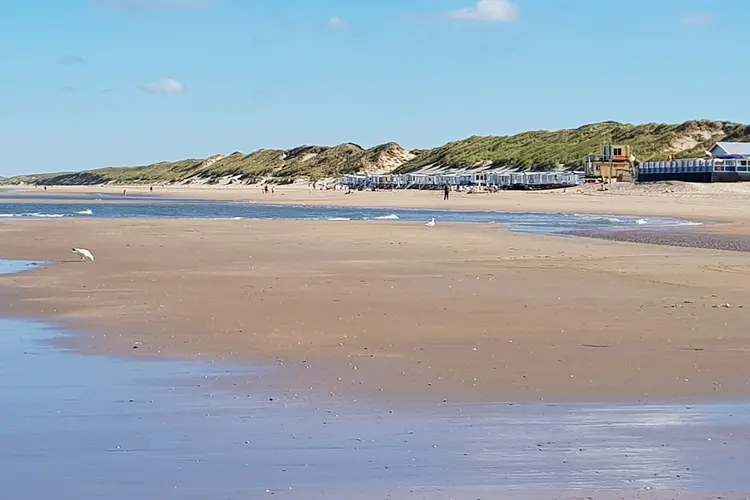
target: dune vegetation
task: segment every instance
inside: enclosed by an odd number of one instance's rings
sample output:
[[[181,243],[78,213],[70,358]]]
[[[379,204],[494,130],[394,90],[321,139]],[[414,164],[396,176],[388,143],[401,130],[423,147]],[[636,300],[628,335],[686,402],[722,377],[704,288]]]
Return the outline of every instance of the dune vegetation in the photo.
[[[298,180],[313,181],[358,173],[404,173],[420,171],[442,171],[456,169],[501,168],[524,170],[577,169],[583,167],[587,155],[601,153],[603,143],[628,144],[639,161],[692,157],[703,157],[705,151],[718,140],[750,142],[750,126],[729,122],[700,120],[676,124],[650,124],[636,125],[606,122],[585,125],[577,128],[554,131],[531,131],[508,136],[474,136],[432,149],[410,151],[393,142],[366,149],[352,143],[346,143],[335,146],[301,146],[290,150],[262,149],[248,154],[239,152],[216,155],[203,159],[190,159],[130,167],[112,167],[66,173],[25,175],[2,180],[7,184],[72,185],[121,184],[258,183],[256,182],[289,183]]]

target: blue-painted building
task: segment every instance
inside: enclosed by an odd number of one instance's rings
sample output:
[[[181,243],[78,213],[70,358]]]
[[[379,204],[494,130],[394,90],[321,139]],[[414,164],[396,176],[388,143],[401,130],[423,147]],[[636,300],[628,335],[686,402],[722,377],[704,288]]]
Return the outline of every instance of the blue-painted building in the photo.
[[[644,162],[640,163],[637,167],[636,181],[641,182],[648,182],[672,180],[691,182],[731,182],[750,181],[750,143],[738,142],[718,142],[706,152],[706,159],[686,159]]]

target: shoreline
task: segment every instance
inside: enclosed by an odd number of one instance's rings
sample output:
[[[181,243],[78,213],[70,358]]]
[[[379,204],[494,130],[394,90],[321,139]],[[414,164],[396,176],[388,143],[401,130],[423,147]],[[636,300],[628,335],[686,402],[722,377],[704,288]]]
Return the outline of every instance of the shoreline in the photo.
[[[77,347],[85,351],[128,356],[262,360],[289,368],[278,382],[287,388],[337,395],[440,402],[535,401],[674,401],[735,399],[750,395],[748,355],[750,347],[742,305],[750,305],[750,287],[746,286],[744,256],[739,253],[647,245],[580,238],[558,238],[492,230],[484,224],[444,223],[433,231],[411,223],[260,221],[60,219],[26,224],[20,221],[0,221],[3,257],[52,261],[52,266],[0,279],[6,297],[0,309],[5,316],[50,319],[81,333]],[[73,244],[93,249],[98,261],[81,264],[67,254]]]
[[[518,232],[548,236],[568,236],[664,246],[673,246],[744,252],[750,251],[750,223],[741,220],[725,221],[714,221],[695,216],[692,220],[684,218],[676,219],[688,223],[654,227],[646,226],[636,228],[616,227],[597,229],[566,229],[550,232],[542,231],[538,232],[521,229],[513,230],[513,223],[499,222],[496,226]],[[154,195],[139,199],[84,199],[62,198],[53,199],[31,192],[24,198],[5,199],[5,203],[23,205],[28,203],[85,205],[95,208],[96,203],[116,204],[157,204],[161,203],[196,204],[207,202],[227,203],[234,202],[242,204],[243,200],[215,198],[175,199],[169,196]],[[350,205],[332,203],[306,205],[293,199],[285,200],[248,200],[244,202],[262,207],[287,207],[332,209],[412,211],[423,211],[453,213],[472,212],[480,209],[448,207],[432,208]],[[608,212],[595,213],[561,212],[537,212],[522,210],[494,211],[491,207],[484,207],[481,212],[487,214],[505,214],[524,213],[544,215],[580,215],[641,217],[637,213],[615,214]],[[285,220],[308,221],[317,219],[273,217],[232,217],[214,218],[185,216],[181,220]],[[25,219],[21,217],[11,217],[4,220],[42,220],[53,217],[29,217]],[[487,224],[485,221],[451,221],[447,223],[476,224]],[[110,218],[120,221],[143,220],[138,217]],[[643,217],[662,217],[661,213],[650,212]],[[371,222],[385,222],[375,217],[361,219]],[[398,223],[415,223],[415,221],[402,220]],[[97,220],[111,220],[107,217],[96,217]],[[0,204],[4,201],[0,193]],[[70,214],[69,218],[78,218]],[[161,217],[153,217],[155,221]],[[52,196],[66,196],[59,194]],[[335,219],[340,222],[345,220]]]
[[[7,202],[24,203],[22,196],[44,198],[45,193],[49,195],[72,194],[85,195],[105,194],[119,196],[124,188],[131,195],[168,199],[183,197],[210,200],[259,202],[263,204],[406,209],[438,209],[464,211],[536,212],[559,213],[582,213],[603,215],[666,216],[697,222],[737,222],[750,223],[750,208],[746,202],[750,195],[750,188],[743,184],[733,185],[710,184],[706,185],[623,185],[607,186],[608,191],[600,191],[598,186],[589,185],[550,191],[505,191],[479,194],[453,193],[449,201],[442,201],[442,194],[432,191],[406,190],[399,191],[353,192],[349,196],[338,190],[311,191],[303,185],[278,186],[275,194],[264,195],[258,186],[225,187],[156,187],[152,194],[146,186],[59,186],[51,187],[45,192],[32,187],[0,187],[22,192],[11,193],[19,197]],[[117,197],[105,201],[117,203]]]

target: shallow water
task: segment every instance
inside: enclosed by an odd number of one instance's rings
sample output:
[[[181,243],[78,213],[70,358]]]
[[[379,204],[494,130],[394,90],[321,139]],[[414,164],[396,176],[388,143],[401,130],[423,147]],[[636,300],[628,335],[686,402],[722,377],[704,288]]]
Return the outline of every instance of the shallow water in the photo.
[[[740,403],[681,405],[601,406],[591,405],[445,405],[407,410],[333,399],[317,400],[304,396],[253,393],[225,381],[273,376],[272,372],[207,363],[146,362],[80,354],[55,348],[50,341],[61,334],[51,326],[31,321],[0,320],[0,400],[3,404],[0,431],[0,498],[131,500],[135,498],[183,499],[328,498],[469,498],[515,494],[577,494],[582,492],[677,491],[725,493],[750,491],[746,469],[750,459],[750,405]]]
[[[199,218],[222,219],[284,219],[340,221],[353,220],[381,220],[423,222],[433,218],[440,222],[473,222],[507,224],[511,230],[539,233],[549,233],[582,230],[621,229],[630,229],[638,227],[670,227],[696,224],[691,222],[667,217],[653,217],[517,212],[466,211],[310,206],[280,205],[230,201],[161,199],[153,203],[112,203],[106,201],[114,197],[99,196],[95,199],[73,195],[66,197],[58,195],[58,201],[53,203],[13,203],[14,195],[0,194],[0,220],[15,218],[41,219],[71,217],[94,218]],[[80,204],[81,198],[92,199],[91,204]],[[153,197],[139,197],[140,201],[153,200]],[[65,200],[79,200],[75,204]]]
[[[43,264],[43,263],[34,261],[8,260],[0,259],[0,275],[5,274],[12,274],[34,269],[35,268]]]

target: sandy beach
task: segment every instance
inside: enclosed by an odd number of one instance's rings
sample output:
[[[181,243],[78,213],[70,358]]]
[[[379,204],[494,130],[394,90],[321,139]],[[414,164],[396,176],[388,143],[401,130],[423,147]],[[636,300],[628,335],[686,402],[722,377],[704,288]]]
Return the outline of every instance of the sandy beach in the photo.
[[[735,222],[750,223],[750,209],[747,202],[750,197],[750,187],[745,183],[721,184],[663,183],[635,185],[628,183],[607,185],[605,191],[601,185],[590,184],[562,190],[542,191],[507,191],[496,193],[471,194],[454,192],[448,202],[443,201],[441,192],[408,190],[374,192],[370,191],[353,192],[348,195],[339,190],[312,190],[301,184],[277,186],[275,194],[263,194],[261,187],[244,185],[214,186],[203,185],[155,187],[152,193],[147,186],[50,186],[46,192],[41,187],[17,186],[0,186],[0,189],[11,190],[16,194],[24,194],[35,202],[43,201],[49,195],[71,194],[86,195],[105,194],[118,197],[106,201],[135,202],[127,196],[178,197],[302,205],[400,208],[550,212],[653,216],[668,216],[697,221]],[[121,196],[124,188],[127,195]]]
[[[78,342],[82,349],[127,355],[225,358],[281,363],[289,367],[287,385],[312,392],[408,399],[497,401],[676,400],[737,397],[750,395],[750,339],[746,321],[750,298],[749,266],[746,253],[510,233],[488,224],[441,224],[432,229],[416,223],[320,221],[100,220],[8,221],[0,222],[1,257],[52,261],[48,268],[2,278],[2,315],[56,319],[88,334]],[[79,263],[70,246],[92,248],[97,262]]]

